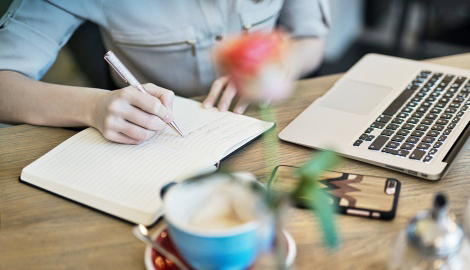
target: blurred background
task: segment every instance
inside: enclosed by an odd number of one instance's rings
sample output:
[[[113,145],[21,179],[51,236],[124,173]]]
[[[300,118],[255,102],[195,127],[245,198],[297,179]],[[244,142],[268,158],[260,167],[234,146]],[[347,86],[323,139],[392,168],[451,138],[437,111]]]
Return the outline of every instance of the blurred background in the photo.
[[[324,75],[346,71],[350,67],[364,55],[368,53],[378,53],[416,59],[423,59],[456,54],[470,51],[470,1],[465,0],[330,0],[332,17],[332,28],[327,40],[324,62],[319,71],[310,76]],[[71,85],[90,86],[104,88],[112,88],[106,65],[102,59],[101,51],[93,56],[92,51],[100,42],[100,37],[96,26],[89,24],[84,24],[75,34],[59,55],[57,61],[42,80],[49,82]],[[99,65],[103,65],[102,73],[96,73],[97,68],[95,63],[93,69],[86,67],[90,65],[83,57],[76,57],[84,53],[92,59],[101,59]],[[0,5],[0,14],[4,14],[12,0],[1,0]],[[81,40],[89,40],[88,45],[78,42]]]

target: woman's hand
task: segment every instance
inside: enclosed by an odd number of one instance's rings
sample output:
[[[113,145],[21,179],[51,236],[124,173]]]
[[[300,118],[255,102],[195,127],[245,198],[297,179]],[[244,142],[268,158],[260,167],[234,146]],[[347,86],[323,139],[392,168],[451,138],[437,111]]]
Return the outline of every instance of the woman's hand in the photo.
[[[233,112],[239,114],[243,114],[250,103],[248,99],[243,95],[237,95],[237,90],[234,84],[230,80],[227,75],[219,78],[214,81],[212,85],[209,93],[203,103],[204,107],[207,108],[214,106],[216,101],[220,96],[220,99],[217,106],[220,111],[227,111],[234,100],[234,99],[238,99],[234,107]]]
[[[93,116],[92,125],[96,128],[108,139],[115,142],[127,144],[138,144],[152,137],[158,131],[163,131],[167,125],[166,123],[173,121],[172,110],[174,95],[172,91],[159,87],[153,84],[145,84],[144,87],[149,94],[143,93],[131,86],[126,87],[119,90],[106,92],[100,97],[94,111]]]

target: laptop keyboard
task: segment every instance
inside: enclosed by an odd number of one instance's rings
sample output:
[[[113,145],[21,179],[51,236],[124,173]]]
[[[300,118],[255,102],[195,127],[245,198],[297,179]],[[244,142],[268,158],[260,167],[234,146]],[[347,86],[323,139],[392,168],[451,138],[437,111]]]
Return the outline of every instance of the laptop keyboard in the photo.
[[[467,111],[470,105],[470,83],[466,77],[423,70],[406,88],[365,131],[352,145],[359,147],[366,147],[371,150],[424,162],[430,162]]]

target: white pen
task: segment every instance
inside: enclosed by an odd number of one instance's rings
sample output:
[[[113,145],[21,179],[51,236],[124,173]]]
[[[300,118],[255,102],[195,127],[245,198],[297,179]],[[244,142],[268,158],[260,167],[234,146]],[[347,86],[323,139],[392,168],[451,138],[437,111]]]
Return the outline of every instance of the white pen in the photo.
[[[117,57],[112,51],[108,51],[105,55],[104,58],[113,68],[120,76],[124,81],[128,83],[135,88],[144,93],[148,93],[140,83],[124,65]],[[181,136],[184,137],[184,135],[183,134],[174,121],[167,123],[173,130]]]

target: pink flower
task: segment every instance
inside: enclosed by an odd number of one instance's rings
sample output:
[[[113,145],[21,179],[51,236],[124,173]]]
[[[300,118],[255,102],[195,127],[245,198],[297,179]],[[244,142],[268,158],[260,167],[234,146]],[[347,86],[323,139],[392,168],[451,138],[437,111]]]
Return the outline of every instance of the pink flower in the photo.
[[[240,94],[250,99],[255,101],[278,100],[287,97],[291,90],[292,80],[284,61],[286,60],[289,45],[288,40],[281,32],[276,31],[271,33],[262,32],[258,32],[242,35],[223,43],[219,49],[217,57],[221,67],[227,74],[233,82]]]

